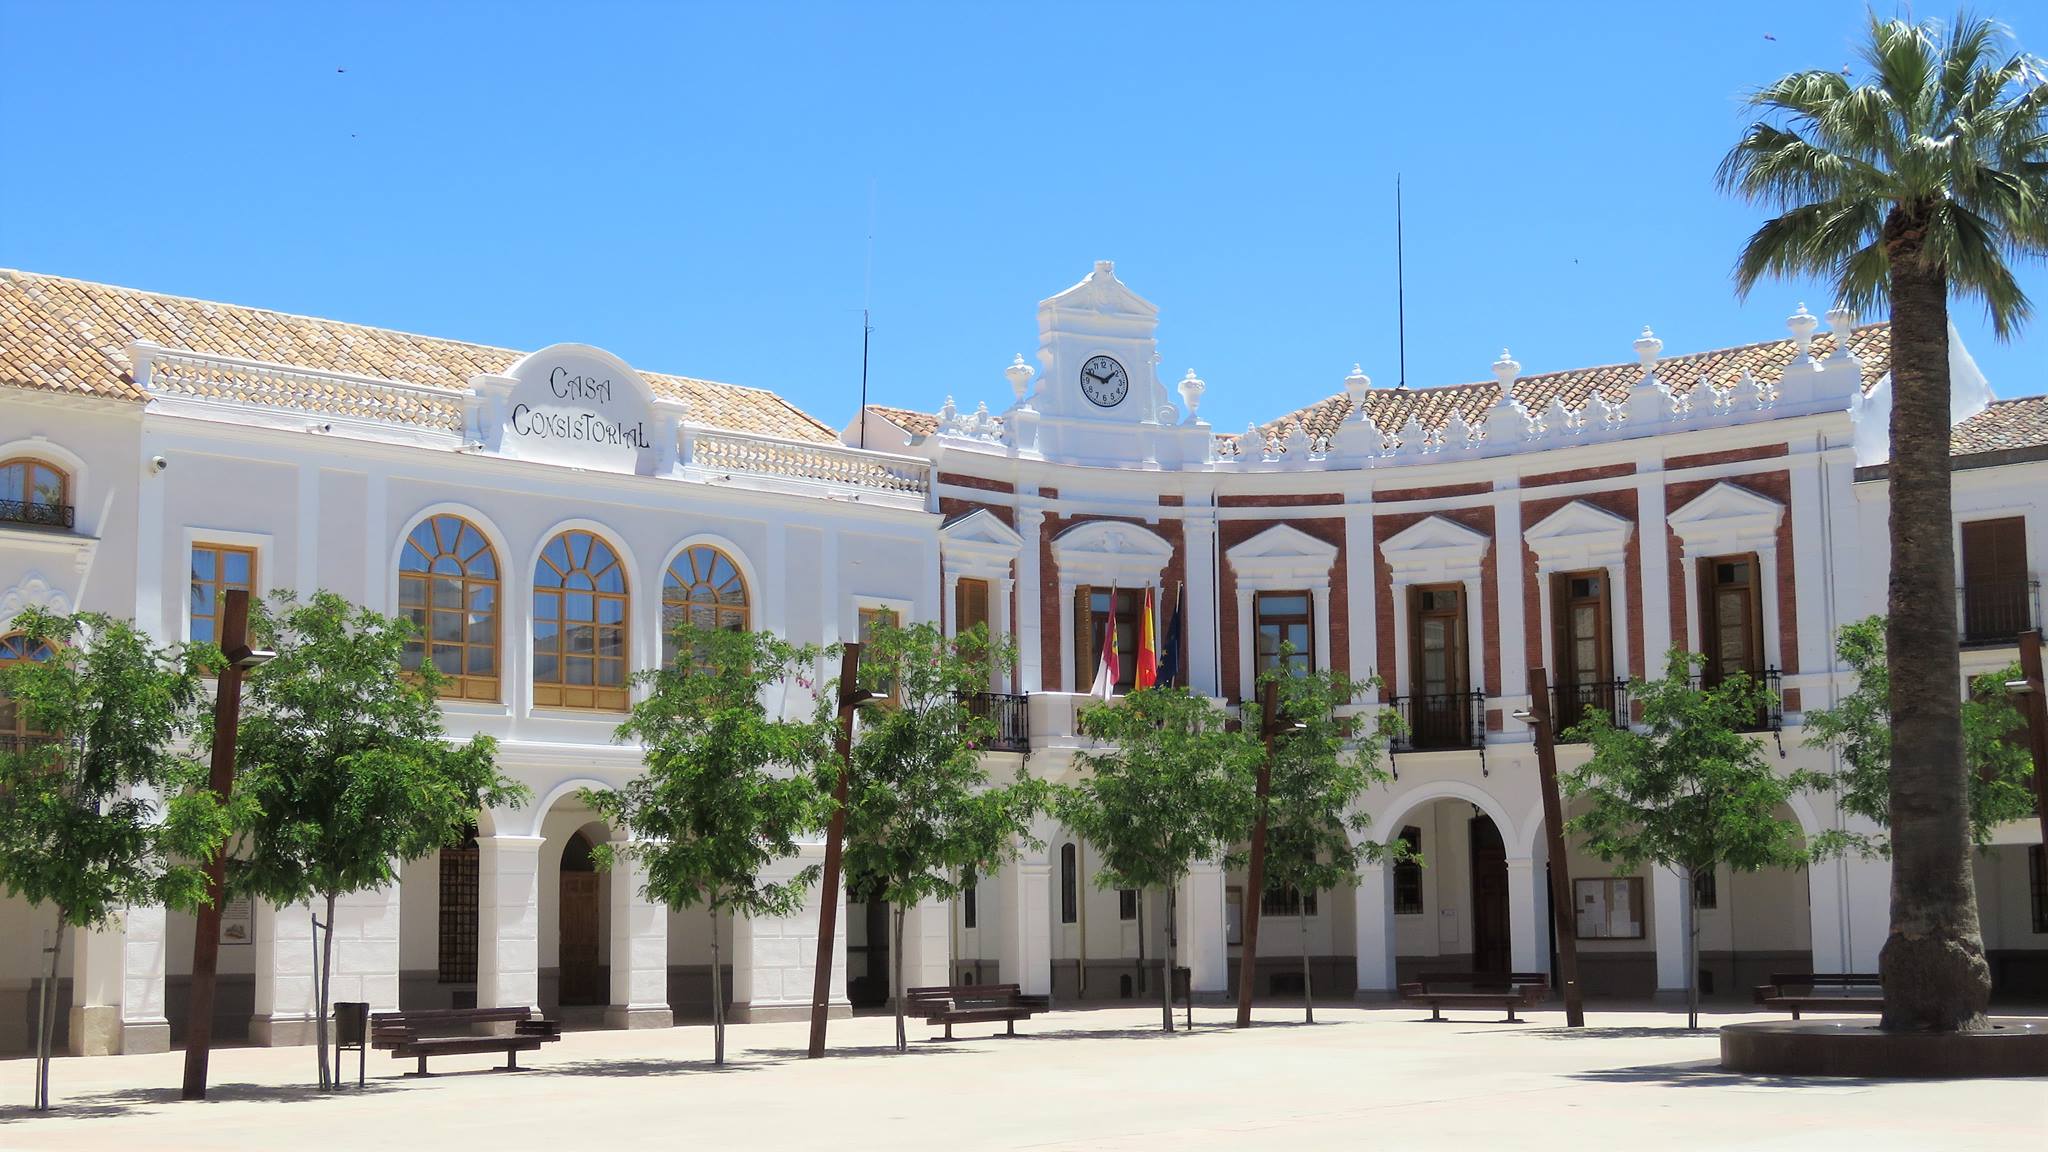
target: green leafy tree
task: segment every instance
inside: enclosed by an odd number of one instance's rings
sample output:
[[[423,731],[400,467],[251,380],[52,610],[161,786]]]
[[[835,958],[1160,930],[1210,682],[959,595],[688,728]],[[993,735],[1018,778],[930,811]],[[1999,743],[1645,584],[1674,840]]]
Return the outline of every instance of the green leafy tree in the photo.
[[[1390,779],[1379,758],[1401,722],[1393,709],[1380,710],[1378,724],[1369,732],[1356,732],[1353,718],[1339,716],[1338,710],[1378,690],[1378,677],[1355,681],[1333,669],[1289,675],[1284,662],[1260,676],[1261,692],[1269,682],[1279,685],[1278,714],[1284,727],[1275,737],[1266,806],[1267,829],[1264,879],[1269,888],[1306,894],[1357,884],[1360,865],[1371,860],[1407,860],[1413,855],[1402,840],[1386,843],[1362,839],[1372,821],[1357,804],[1366,789]],[[1313,997],[1308,942],[1308,917],[1297,916],[1300,937],[1305,1021],[1313,1024]]]
[[[49,1066],[64,933],[102,928],[117,919],[126,905],[157,905],[190,910],[207,902],[206,874],[200,865],[226,838],[230,818],[205,787],[206,768],[181,748],[194,727],[206,649],[160,647],[130,623],[94,613],[59,615],[32,609],[13,620],[21,661],[0,669],[0,715],[36,735],[0,742],[0,890],[55,912],[56,927],[37,1006],[35,1108],[49,1108]]]
[[[725,1031],[719,926],[721,915],[785,916],[800,908],[820,869],[814,865],[779,883],[763,881],[763,871],[774,862],[798,855],[798,838],[822,826],[830,803],[809,769],[830,753],[832,729],[822,715],[793,719],[772,714],[765,702],[815,664],[819,653],[763,633],[712,630],[685,623],[673,632],[680,658],[673,664],[638,676],[647,693],[616,732],[620,740],[638,740],[644,748],[646,771],[615,790],[585,790],[582,797],[613,827],[630,834],[631,842],[600,847],[595,855],[600,868],[614,868],[622,857],[637,859],[646,869],[645,896],[675,911],[701,906],[709,918],[712,946],[711,987],[715,1064],[725,1063]]]
[[[862,650],[862,684],[883,698],[863,708],[849,781],[844,856],[849,885],[877,892],[892,910],[892,967],[898,1051],[907,1049],[902,948],[905,912],[924,900],[952,901],[973,877],[994,872],[1032,840],[1031,819],[1046,806],[1048,787],[1021,769],[1012,783],[993,783],[980,754],[998,733],[986,710],[973,707],[972,696],[987,690],[994,668],[1008,665],[1014,653],[1008,643],[992,641],[980,625],[951,641],[929,622],[899,627],[887,622],[875,626]]]
[[[1053,810],[1060,821],[1096,849],[1102,862],[1094,880],[1099,887],[1163,889],[1167,910],[1167,952],[1161,959],[1162,1028],[1173,1032],[1171,993],[1178,886],[1198,860],[1235,860],[1233,847],[1249,835],[1255,810],[1256,771],[1264,752],[1255,733],[1232,730],[1228,716],[1206,699],[1179,687],[1154,687],[1131,692],[1113,704],[1088,709],[1078,720],[1081,733],[1099,746],[1074,758],[1085,775],[1058,791]]]
[[[247,680],[237,747],[237,795],[249,802],[228,871],[228,889],[282,905],[324,901],[326,935],[318,962],[316,1034],[321,1087],[330,1087],[327,1040],[335,907],[339,897],[396,883],[401,865],[461,840],[483,807],[508,807],[524,801],[526,789],[495,771],[495,742],[485,735],[458,742],[446,736],[435,694],[440,677],[427,661],[416,674],[404,670],[403,654],[414,627],[409,621],[380,615],[323,590],[303,604],[280,592],[270,606],[252,600],[250,630],[256,644],[276,651],[276,658]]]
[[[1603,711],[1594,710],[1570,732],[1590,744],[1591,759],[1561,780],[1565,797],[1583,802],[1583,811],[1566,822],[1566,830],[1583,837],[1586,849],[1602,860],[1633,868],[1648,864],[1676,870],[1685,880],[1682,910],[1688,929],[1688,1028],[1697,1027],[1698,924],[1690,909],[1699,880],[1724,864],[1736,871],[1802,867],[1810,855],[1797,822],[1775,814],[1794,797],[1819,782],[1810,773],[1777,771],[1750,730],[1772,699],[1769,690],[1739,672],[1712,686],[1695,686],[1694,674],[1705,665],[1704,657],[1675,650],[1669,654],[1664,680],[1631,683],[1629,695],[1643,706],[1640,726],[1618,728]],[[1659,916],[1682,911],[1659,908]]]
[[[1765,276],[1818,276],[1834,280],[1842,300],[1868,315],[1888,303],[1891,309],[1890,576],[1887,644],[1896,673],[1890,711],[1894,754],[1888,808],[1892,839],[1891,932],[1881,954],[1887,1029],[1948,1031],[1982,1027],[1990,985],[1971,877],[1967,769],[1958,693],[1925,686],[1961,684],[1951,537],[1949,296],[1981,300],[1999,337],[2010,338],[2032,311],[2007,262],[2048,251],[2048,87],[2038,61],[2012,48],[2000,25],[1966,17],[1949,25],[1872,17],[1860,52],[1868,78],[1827,69],[1792,73],[1752,94],[1749,105],[1761,115],[1719,166],[1722,188],[1781,213],[1754,232],[1739,257],[1735,279],[1744,294]]]
[[[1890,676],[1885,647],[1885,620],[1880,614],[1842,626],[1837,635],[1838,658],[1857,673],[1857,687],[1831,708],[1808,711],[1804,717],[1808,743],[1837,752],[1842,767],[1826,777],[1842,808],[1883,828],[1888,825],[1891,768]],[[1997,825],[2034,815],[2031,752],[2015,734],[2024,731],[2024,720],[2004,685],[2021,675],[2017,664],[1972,678],[1970,695],[1960,705],[1968,776],[1970,829],[1974,846],[1987,846]],[[1837,830],[1816,841],[1819,854],[1853,851],[1868,855],[1889,855],[1889,838]]]

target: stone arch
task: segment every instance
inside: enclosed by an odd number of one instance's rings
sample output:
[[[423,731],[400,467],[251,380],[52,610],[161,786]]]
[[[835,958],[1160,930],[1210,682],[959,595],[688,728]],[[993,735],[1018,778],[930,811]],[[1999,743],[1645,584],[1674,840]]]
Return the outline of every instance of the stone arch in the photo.
[[[1525,844],[1520,825],[1508,818],[1505,808],[1497,798],[1475,785],[1459,780],[1440,780],[1418,784],[1395,796],[1377,812],[1372,813],[1372,822],[1367,832],[1395,827],[1410,813],[1433,801],[1444,799],[1455,799],[1468,802],[1487,814],[1499,830],[1504,844],[1514,846]],[[1525,850],[1520,856],[1526,858],[1528,854]],[[1360,839],[1367,833],[1358,833]]]

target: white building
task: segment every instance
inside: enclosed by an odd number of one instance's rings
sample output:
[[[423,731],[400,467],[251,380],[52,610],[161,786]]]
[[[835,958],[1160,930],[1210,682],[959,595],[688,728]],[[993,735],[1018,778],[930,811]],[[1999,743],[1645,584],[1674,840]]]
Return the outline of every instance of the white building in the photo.
[[[32,604],[129,615],[168,641],[205,634],[218,587],[334,591],[384,611],[413,613],[451,681],[449,727],[497,737],[504,769],[534,790],[528,807],[484,814],[474,842],[409,866],[398,888],[354,901],[340,918],[336,997],[390,1006],[529,1005],[634,1027],[708,1012],[709,928],[644,904],[631,877],[589,871],[588,847],[612,835],[575,796],[637,771],[636,751],[612,742],[633,671],[659,660],[664,614],[695,609],[811,643],[850,638],[873,612],[1015,633],[1022,657],[990,687],[1009,740],[989,756],[1056,780],[1072,770],[1075,712],[1107,614],[1134,629],[1137,589],[1184,590],[1188,683],[1233,703],[1283,638],[1315,664],[1379,676],[1416,733],[1368,804],[1374,837],[1409,836],[1426,866],[1370,869],[1356,890],[1270,896],[1261,991],[1286,991],[1305,924],[1319,992],[1379,997],[1412,968],[1548,966],[1545,856],[1530,734],[1511,714],[1529,701],[1525,668],[1546,665],[1568,706],[1628,709],[1617,680],[1652,673],[1673,643],[1774,679],[1784,703],[1757,733],[1789,766],[1826,759],[1802,741],[1802,710],[1846,690],[1829,637],[1884,604],[1886,325],[1795,314],[1789,339],[1670,358],[1646,330],[1625,364],[1528,376],[1505,352],[1483,384],[1380,390],[1355,371],[1338,394],[1238,436],[1219,436],[1196,415],[1205,385],[1190,372],[1171,396],[1157,376],[1156,312],[1103,265],[1039,307],[1038,367],[1013,361],[1000,413],[871,408],[839,435],[769,393],[646,373],[581,345],[515,352],[24,273],[0,274],[0,620]],[[1091,851],[1048,821],[1044,843],[951,908],[923,907],[906,937],[913,985],[971,974],[1073,999],[1145,994],[1137,960],[1163,946],[1157,899],[1140,922],[1137,896],[1094,888]],[[2038,491],[2048,469],[2048,399],[1991,402],[1958,346],[1957,516],[1967,670],[2001,667],[2037,615]],[[1886,930],[1886,865],[1848,860],[1794,874],[1720,875],[1702,915],[1703,968],[1721,995],[1772,969],[1872,970]],[[132,907],[117,928],[66,944],[67,1043],[78,1052],[159,1050],[182,1034],[193,918]],[[1594,994],[1649,995],[1683,987],[1679,882],[1574,857],[1585,982]],[[295,1043],[310,1035],[311,941],[306,910],[257,907],[229,917],[216,1033]],[[2012,825],[1978,861],[1985,934],[2001,994],[2048,989],[2048,897],[2034,825]],[[739,1019],[804,1012],[815,947],[816,903],[794,918],[730,923],[731,997]],[[1186,884],[1177,932],[1198,993],[1230,987],[1243,879],[1211,865]],[[49,915],[0,902],[0,1052],[25,1050]],[[885,940],[856,894],[841,921],[835,988],[855,1003],[886,997]],[[1824,797],[1803,797],[1790,812],[1810,834],[1844,821]]]

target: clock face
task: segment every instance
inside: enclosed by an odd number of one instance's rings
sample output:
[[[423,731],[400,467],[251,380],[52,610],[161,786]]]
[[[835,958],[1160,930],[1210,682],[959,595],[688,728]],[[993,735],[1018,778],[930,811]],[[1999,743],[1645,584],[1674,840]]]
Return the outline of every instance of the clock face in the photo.
[[[1085,396],[1097,406],[1108,408],[1119,405],[1129,392],[1129,381],[1125,369],[1118,361],[1106,355],[1096,355],[1086,361],[1081,370],[1080,386]]]

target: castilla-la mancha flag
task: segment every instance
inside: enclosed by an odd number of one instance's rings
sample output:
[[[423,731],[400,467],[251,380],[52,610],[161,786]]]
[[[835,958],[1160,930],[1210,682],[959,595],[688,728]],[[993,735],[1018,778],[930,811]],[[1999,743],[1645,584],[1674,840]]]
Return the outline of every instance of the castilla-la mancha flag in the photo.
[[[1114,693],[1120,672],[1116,633],[1115,606],[1118,597],[1113,587],[1110,594],[1111,610],[1106,619],[1098,670],[1090,690],[1090,694],[1106,700]]]
[[[1158,658],[1156,633],[1154,591],[1149,587],[1144,590],[1138,644],[1137,664],[1135,670],[1135,685],[1139,690],[1151,687],[1157,682]]]

